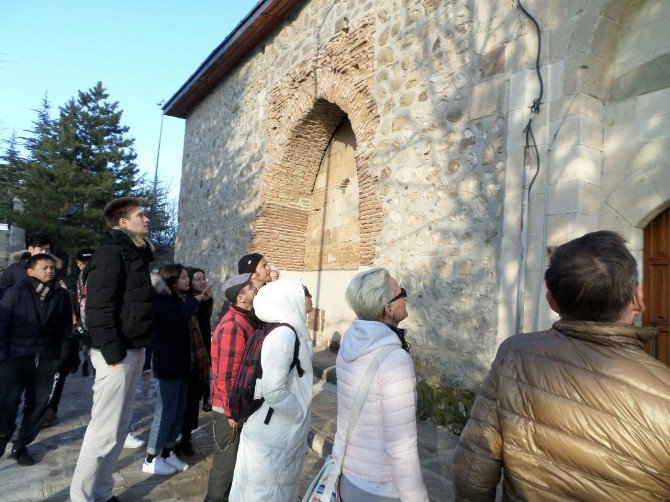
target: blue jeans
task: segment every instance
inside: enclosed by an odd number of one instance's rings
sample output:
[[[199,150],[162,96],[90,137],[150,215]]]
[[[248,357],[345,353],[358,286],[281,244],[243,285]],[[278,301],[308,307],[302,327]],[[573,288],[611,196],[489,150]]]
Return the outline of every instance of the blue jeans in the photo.
[[[172,379],[157,379],[156,388],[156,401],[152,425],[147,447],[147,453],[153,455],[159,455],[164,447],[175,448],[177,438],[180,432],[185,408],[188,383],[188,377]]]

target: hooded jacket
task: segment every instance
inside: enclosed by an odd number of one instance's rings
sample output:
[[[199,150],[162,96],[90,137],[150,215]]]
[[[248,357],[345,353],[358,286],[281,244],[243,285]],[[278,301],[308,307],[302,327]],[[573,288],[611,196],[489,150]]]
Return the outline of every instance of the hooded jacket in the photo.
[[[586,500],[647,501],[670,500],[670,369],[644,352],[643,345],[650,338],[649,330],[629,325],[559,320],[550,330],[513,336],[501,345],[488,375],[482,385],[454,455],[453,465],[456,500],[493,501],[501,472],[504,467],[503,500]]]
[[[167,379],[187,377],[191,369],[191,355],[189,319],[196,314],[199,302],[194,296],[189,295],[182,299],[173,292],[158,274],[151,274],[156,296],[154,302],[154,323],[151,337],[152,359],[152,365],[154,376],[159,379]]]
[[[147,239],[144,247],[138,247],[123,231],[114,229],[110,234],[110,238],[97,249],[90,261],[87,282],[86,319],[93,348],[99,349],[107,364],[116,364],[125,358],[127,349],[144,348],[149,344],[153,321],[153,300],[154,294],[150,279],[149,265],[153,259],[153,248]]]
[[[28,278],[27,269],[27,262],[31,255],[30,251],[26,250],[23,250],[12,253],[11,257],[14,263],[10,264],[4,272],[0,276],[0,299],[3,296],[5,291],[15,285],[19,284]],[[49,254],[49,255],[53,260],[57,270],[62,269],[62,261],[53,255]]]
[[[279,327],[270,332],[264,340],[261,353],[262,378],[256,381],[255,397],[265,399],[261,408],[251,415],[242,430],[230,499],[239,502],[255,502],[260,500],[283,502],[296,500],[309,427],[313,380],[312,353],[306,319],[304,289],[298,279],[285,279],[263,285],[254,301],[254,310],[258,318],[266,322],[283,322],[293,326],[299,337],[299,361],[305,372],[300,378],[296,369],[289,370],[293,355],[296,335],[289,327]],[[270,422],[266,425],[264,421],[270,407],[274,409]]]
[[[341,458],[345,447],[347,430],[353,404],[362,380],[370,364],[381,348],[387,345],[398,346],[381,363],[373,379],[358,420],[346,447],[342,471],[352,483],[367,491],[373,491],[379,495],[399,498],[404,501],[428,501],[428,496],[422,477],[417,447],[416,410],[416,383],[413,362],[409,354],[401,348],[401,343],[397,335],[385,324],[375,321],[355,320],[345,334],[336,360],[337,388],[337,429],[333,451],[333,458]]]
[[[13,357],[31,357],[38,356],[53,359],[59,359],[69,354],[74,341],[72,334],[72,315],[69,295],[66,290],[58,285],[55,281],[51,281],[51,288],[44,301],[40,300],[30,281],[26,280],[8,289],[0,302],[0,361]]]

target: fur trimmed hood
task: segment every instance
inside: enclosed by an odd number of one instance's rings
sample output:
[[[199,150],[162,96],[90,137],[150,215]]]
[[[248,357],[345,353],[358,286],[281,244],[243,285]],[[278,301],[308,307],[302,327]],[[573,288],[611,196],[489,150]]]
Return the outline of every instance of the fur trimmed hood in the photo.
[[[27,249],[16,251],[10,255],[12,260],[17,263],[24,259],[26,260],[30,258],[31,254]],[[50,253],[46,253],[54,260],[55,265],[57,269],[61,269],[63,265],[62,261],[54,255]]]

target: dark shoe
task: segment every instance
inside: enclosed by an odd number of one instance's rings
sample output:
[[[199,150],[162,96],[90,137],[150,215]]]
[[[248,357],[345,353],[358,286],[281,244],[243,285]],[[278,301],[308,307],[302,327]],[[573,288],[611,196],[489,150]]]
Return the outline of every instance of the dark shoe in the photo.
[[[45,417],[42,423],[42,428],[45,428],[53,426],[59,423],[61,421],[60,420],[56,413],[51,408],[47,408],[47,410],[45,414]]]
[[[206,401],[204,401],[202,407],[202,411],[205,412],[210,412],[212,411],[212,407],[210,403]]]
[[[15,459],[19,465],[25,466],[29,466],[34,465],[35,461],[28,451],[26,447],[24,447],[12,451],[9,457]]]
[[[9,443],[10,438],[11,437],[7,436],[0,435],[0,456],[1,458],[4,454],[6,449],[7,444]]]
[[[121,500],[115,496],[113,496],[106,502],[121,502]]]
[[[196,453],[195,452],[191,443],[190,438],[185,438],[187,439],[182,439],[180,443],[178,448],[179,450],[179,454],[187,456],[192,456]]]
[[[88,361],[84,361],[82,365],[82,373],[81,371],[82,377],[88,377],[90,373],[89,370]]]
[[[151,365],[149,364],[144,364],[142,369],[142,373],[146,373],[151,372]]]

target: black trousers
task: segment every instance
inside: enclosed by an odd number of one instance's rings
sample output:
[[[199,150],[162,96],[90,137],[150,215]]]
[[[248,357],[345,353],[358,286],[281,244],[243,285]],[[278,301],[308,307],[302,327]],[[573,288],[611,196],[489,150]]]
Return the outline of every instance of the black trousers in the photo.
[[[54,378],[54,383],[53,388],[48,406],[54,413],[57,413],[59,405],[61,399],[66,377],[70,374],[70,370],[68,366],[67,368],[58,370]]]
[[[186,403],[181,431],[182,438],[190,438],[193,430],[197,429],[198,425],[199,407],[199,403],[202,396],[203,388],[203,383],[197,371],[191,371],[188,380],[187,394]]]
[[[231,436],[233,432],[225,415],[213,410],[212,424],[216,448],[214,452],[208,485],[208,491],[204,502],[228,502],[232,484],[240,438],[241,428],[238,430],[234,441],[230,443]]]
[[[25,390],[25,401],[22,421],[17,438],[14,442],[13,450],[17,450],[30,444],[36,437],[41,427],[45,414],[54,382],[54,378],[58,365],[58,360],[32,357],[21,358],[15,357],[10,357],[0,363],[0,435],[11,437],[16,429],[16,419],[22,395]]]

